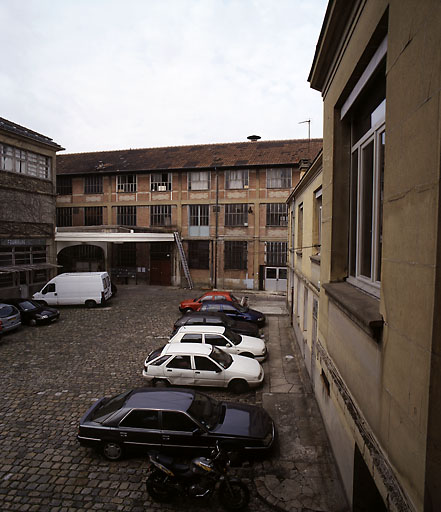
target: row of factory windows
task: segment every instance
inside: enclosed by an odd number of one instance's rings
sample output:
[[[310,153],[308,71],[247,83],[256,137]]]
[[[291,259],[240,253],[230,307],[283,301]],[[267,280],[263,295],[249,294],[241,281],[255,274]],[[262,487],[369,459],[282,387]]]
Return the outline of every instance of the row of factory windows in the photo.
[[[266,187],[270,189],[291,188],[292,178],[292,168],[275,168],[273,169],[266,169]],[[249,169],[244,170],[233,170],[225,171],[225,189],[248,189],[249,185]],[[211,186],[211,171],[193,171],[188,173],[188,189],[194,191],[205,190],[209,190]],[[139,192],[138,176],[135,174],[125,174],[116,176],[116,192],[125,193],[132,193]],[[160,192],[172,190],[172,173],[152,173],[150,176],[150,191]],[[103,176],[97,175],[93,175],[84,177],[84,194],[103,194]],[[57,176],[57,194],[62,195],[72,195],[72,176]]]
[[[73,207],[63,207],[57,208],[57,227],[64,227],[73,226],[74,216],[81,215],[80,210],[82,210],[82,217],[83,225],[87,226],[98,225],[103,225],[103,206],[77,208]],[[225,204],[224,225],[230,227],[242,227],[248,225],[248,215],[252,213],[252,208],[247,204]],[[266,205],[266,226],[273,226],[278,227],[287,225],[287,205],[284,203],[271,203]],[[171,226],[172,205],[153,205],[148,208],[150,208],[150,224],[152,227],[161,226]],[[209,204],[202,205],[189,205],[188,213],[190,226],[209,226]],[[116,222],[119,225],[132,226],[137,226],[137,209],[141,207],[131,206],[118,206],[116,209]]]

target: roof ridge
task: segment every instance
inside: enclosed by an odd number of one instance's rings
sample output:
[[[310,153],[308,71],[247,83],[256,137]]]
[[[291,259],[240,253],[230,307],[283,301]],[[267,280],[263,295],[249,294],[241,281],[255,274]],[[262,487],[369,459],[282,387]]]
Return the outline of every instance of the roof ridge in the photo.
[[[316,142],[323,141],[323,138],[304,138],[302,139],[287,139],[261,140],[253,142],[251,141],[226,142],[222,143],[189,144],[184,145],[164,146],[137,148],[127,148],[112,150],[106,150],[90,151],[71,153],[65,153],[59,156],[87,155],[103,153],[115,153],[129,151],[138,151],[153,150],[177,148],[202,147],[213,146],[221,146],[243,144],[256,146],[264,143],[283,142]]]

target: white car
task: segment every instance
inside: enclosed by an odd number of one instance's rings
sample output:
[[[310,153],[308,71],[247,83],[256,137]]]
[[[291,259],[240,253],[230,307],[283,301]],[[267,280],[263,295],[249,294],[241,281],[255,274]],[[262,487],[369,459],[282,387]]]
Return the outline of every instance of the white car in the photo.
[[[231,354],[240,355],[254,358],[259,361],[264,361],[267,355],[267,348],[265,342],[259,338],[245,335],[241,335],[232,331],[227,327],[222,326],[198,325],[192,326],[183,326],[178,329],[177,333],[172,336],[168,343],[198,343],[214,345]]]
[[[196,343],[170,343],[150,353],[145,361],[142,375],[154,385],[214,386],[219,387],[226,387],[234,392],[239,393],[246,391],[250,387],[257,387],[264,380],[264,372],[259,362],[251,358],[229,354],[215,346]]]

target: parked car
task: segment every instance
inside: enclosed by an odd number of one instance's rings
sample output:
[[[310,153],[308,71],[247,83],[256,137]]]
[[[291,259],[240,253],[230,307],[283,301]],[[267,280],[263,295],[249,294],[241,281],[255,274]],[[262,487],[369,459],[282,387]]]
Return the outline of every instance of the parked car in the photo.
[[[250,309],[249,307],[227,301],[204,301],[200,306],[198,310],[206,313],[219,312],[223,313],[235,320],[241,320],[255,323],[260,327],[265,324],[265,315],[257,310]]]
[[[196,343],[169,343],[163,347],[151,352],[145,360],[142,376],[155,385],[213,386],[227,388],[234,392],[239,393],[247,391],[251,387],[257,387],[264,380],[264,371],[258,361],[250,358],[237,355],[231,355],[215,346]]]
[[[174,325],[174,330],[173,334],[181,327],[185,325],[187,326],[196,325],[205,325],[222,326],[227,327],[234,332],[248,336],[259,337],[259,329],[257,325],[250,322],[235,320],[229,317],[223,313],[217,312],[194,311],[186,313],[177,320]]]
[[[231,292],[221,291],[211,291],[206,293],[201,296],[202,297],[182,301],[180,304],[179,309],[182,312],[189,312],[198,310],[203,301],[210,301],[225,300],[239,304],[240,302]]]
[[[103,398],[93,404],[80,420],[77,438],[81,445],[92,447],[101,451],[109,460],[117,460],[121,458],[125,449],[129,447],[144,451],[152,448],[177,452],[183,449],[198,452],[209,452],[218,441],[229,444],[244,454],[253,455],[267,452],[273,444],[275,433],[274,421],[262,407],[242,403],[220,402],[197,391],[185,389],[160,389],[142,388],[129,391],[116,396]]]
[[[36,292],[32,298],[50,305],[69,305],[84,304],[88,307],[94,307],[99,304],[103,304],[110,299],[112,295],[110,278],[107,272],[76,272],[59,274],[49,281],[40,292]]]
[[[182,326],[177,332],[169,341],[169,343],[197,343],[208,344],[219,347],[226,352],[232,354],[255,358],[259,362],[264,361],[267,355],[267,348],[265,342],[260,338],[242,335],[235,333],[228,328],[221,326],[212,326],[207,325],[203,326]]]
[[[45,306],[38,302],[31,299],[10,298],[3,301],[6,303],[12,305],[17,308],[20,313],[22,323],[33,326],[50,323],[56,321],[59,317],[59,312],[57,309]]]
[[[9,304],[0,303],[0,335],[13,330],[17,329],[21,324],[20,312],[13,306]]]

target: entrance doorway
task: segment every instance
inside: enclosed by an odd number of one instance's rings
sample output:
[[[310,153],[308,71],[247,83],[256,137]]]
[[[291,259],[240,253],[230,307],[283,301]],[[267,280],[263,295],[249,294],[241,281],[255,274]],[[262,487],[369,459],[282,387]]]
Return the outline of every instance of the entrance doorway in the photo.
[[[287,288],[287,267],[265,267],[265,291],[279,291],[286,292]]]
[[[156,242],[150,244],[150,284],[153,285],[170,286],[171,282],[172,256],[173,252],[173,244],[168,242]]]
[[[61,267],[58,273],[71,272],[90,272],[101,271],[105,269],[105,260],[103,248],[92,245],[86,244],[84,245],[77,245],[64,248],[59,253],[57,257],[58,263]]]

